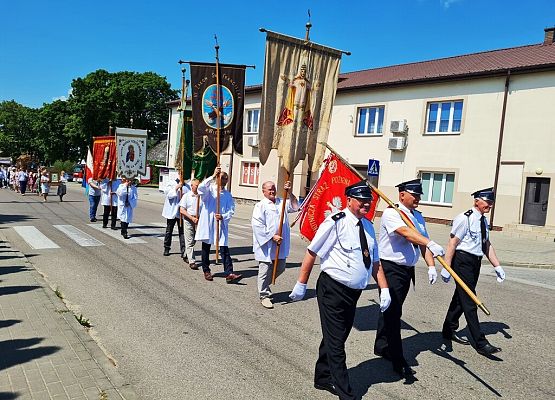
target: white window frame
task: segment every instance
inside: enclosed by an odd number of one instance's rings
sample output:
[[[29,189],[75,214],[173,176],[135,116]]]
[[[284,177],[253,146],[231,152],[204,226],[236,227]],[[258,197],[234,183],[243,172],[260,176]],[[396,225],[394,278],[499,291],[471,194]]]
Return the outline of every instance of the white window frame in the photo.
[[[249,134],[258,134],[259,132],[260,114],[261,109],[259,108],[248,108],[250,109],[245,109],[245,116],[246,116],[245,120],[244,133]],[[256,110],[258,115],[258,119],[256,122],[256,128],[258,129],[250,131],[249,129],[249,124],[251,125],[250,126],[254,126],[253,116],[255,113]]]
[[[453,99],[451,100],[445,100],[431,101],[427,103],[426,108],[426,114],[424,130],[424,134],[431,135],[459,134],[462,132],[464,113],[464,99]],[[444,132],[440,132],[441,118],[441,105],[444,103],[451,103],[449,115],[448,129]],[[457,131],[452,131],[454,119],[455,103],[457,102],[462,102],[461,118],[460,129]],[[437,116],[435,130],[431,132],[428,131],[429,120],[431,107],[432,104],[437,104],[438,106]]]
[[[260,162],[255,160],[245,160],[241,161],[241,171],[240,186],[257,187],[258,187],[259,183],[260,171]],[[249,183],[249,179],[251,175],[250,173],[251,169],[250,168],[250,164],[255,164],[255,169],[254,171],[255,175],[254,183]],[[248,168],[249,173],[247,177],[246,182],[243,181],[244,173],[244,168],[248,166],[249,170]]]
[[[423,178],[423,174],[430,174],[430,185],[428,191],[428,199],[422,197],[420,203],[422,204],[435,205],[448,206],[452,206],[452,203],[445,202],[445,195],[447,175],[453,175],[453,189],[452,198],[454,198],[455,188],[455,180],[456,176],[454,172],[439,172],[429,171],[420,171],[419,177]],[[434,177],[437,175],[443,175],[441,182],[440,197],[440,201],[436,202],[431,200],[433,195],[433,186],[435,182]]]
[[[385,105],[370,105],[364,106],[357,107],[356,112],[356,123],[354,132],[357,137],[379,136],[383,136],[384,132],[385,120]],[[376,109],[374,120],[374,132],[367,132],[370,124],[370,119],[366,118],[364,129],[364,132],[359,132],[358,129],[360,118],[361,110],[367,109],[367,114],[369,117],[371,108]],[[379,110],[380,108],[383,109],[382,132],[378,132]]]

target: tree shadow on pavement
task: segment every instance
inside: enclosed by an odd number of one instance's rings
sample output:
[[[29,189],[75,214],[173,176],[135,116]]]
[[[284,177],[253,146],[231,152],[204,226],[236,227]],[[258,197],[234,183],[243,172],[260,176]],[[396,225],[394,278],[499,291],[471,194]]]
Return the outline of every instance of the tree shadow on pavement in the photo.
[[[0,362],[0,370],[6,369],[16,365],[23,364],[32,360],[40,358],[54,353],[60,350],[61,348],[57,346],[31,347],[39,344],[44,338],[32,338],[30,339],[21,339],[0,341],[0,354],[2,354],[2,358]]]
[[[21,222],[29,220],[34,220],[38,218],[27,216],[29,215],[9,214],[0,214],[0,224],[12,223],[17,222]]]
[[[30,291],[33,290],[43,288],[40,286],[8,286],[6,287],[1,287],[0,290],[0,296],[13,294]]]

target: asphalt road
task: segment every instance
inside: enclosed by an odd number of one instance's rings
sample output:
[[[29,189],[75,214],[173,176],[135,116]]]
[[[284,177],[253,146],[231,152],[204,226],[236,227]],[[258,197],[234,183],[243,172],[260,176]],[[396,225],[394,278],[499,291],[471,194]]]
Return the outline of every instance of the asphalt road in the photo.
[[[321,335],[314,289],[318,270],[314,271],[309,283],[308,300],[287,304],[287,295],[294,284],[306,244],[297,236],[293,237],[288,269],[274,287],[276,308],[267,311],[259,304],[256,287],[257,268],[252,253],[249,206],[241,205],[231,225],[231,252],[236,271],[246,276],[238,285],[228,285],[221,275],[212,282],[204,281],[201,271],[191,271],[178,255],[178,243],[173,243],[171,257],[162,257],[163,244],[158,236],[162,231],[161,205],[147,200],[160,195],[139,188],[139,205],[129,234],[145,243],[124,242],[108,235],[112,232],[89,226],[88,204],[81,188],[71,184],[63,204],[53,195],[47,204],[35,196],[22,196],[7,190],[0,190],[0,228],[7,237],[46,278],[53,288],[58,288],[73,309],[91,321],[93,335],[142,398],[157,400],[195,399],[324,399],[334,397],[312,388],[313,370]],[[373,355],[372,350],[379,309],[375,284],[365,290],[359,301],[354,328],[347,343],[347,358],[352,385],[358,393],[369,399],[485,399],[501,397],[509,399],[555,398],[552,368],[555,362],[552,334],[555,329],[555,270],[508,268],[508,279],[501,285],[486,266],[478,287],[478,295],[490,309],[492,316],[480,315],[483,329],[492,343],[503,348],[497,360],[491,360],[479,355],[468,346],[448,346],[441,341],[441,325],[454,288],[453,283],[429,286],[425,268],[417,269],[416,290],[410,292],[404,308],[403,329],[405,352],[418,380],[410,384],[398,379],[387,362]],[[34,226],[59,248],[33,249],[15,229],[23,226]],[[76,228],[87,234],[88,247],[82,246],[65,233]],[[212,267],[214,274],[223,271],[220,265]]]

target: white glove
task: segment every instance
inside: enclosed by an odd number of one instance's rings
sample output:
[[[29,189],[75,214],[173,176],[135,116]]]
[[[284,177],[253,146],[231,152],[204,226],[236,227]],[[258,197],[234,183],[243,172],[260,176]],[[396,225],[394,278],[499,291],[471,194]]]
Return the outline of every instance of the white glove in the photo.
[[[430,266],[428,269],[429,282],[433,285],[436,282],[437,278],[437,271],[435,267],[436,266]]]
[[[382,290],[381,288],[380,299],[380,310],[381,312],[385,312],[387,310],[391,303],[391,297],[390,295],[389,288],[383,288]]]
[[[439,245],[433,241],[430,241],[426,246],[432,253],[434,257],[443,256],[445,255],[445,252],[443,248]]]
[[[446,283],[448,283],[450,281],[451,277],[450,273],[444,268],[442,268],[441,273],[442,280]]]
[[[497,276],[497,281],[500,283],[504,281],[506,276],[506,275],[502,267],[503,266],[498,266],[493,268]]]
[[[293,301],[298,301],[303,299],[306,293],[307,284],[304,284],[297,281],[292,291],[289,295],[289,298]]]

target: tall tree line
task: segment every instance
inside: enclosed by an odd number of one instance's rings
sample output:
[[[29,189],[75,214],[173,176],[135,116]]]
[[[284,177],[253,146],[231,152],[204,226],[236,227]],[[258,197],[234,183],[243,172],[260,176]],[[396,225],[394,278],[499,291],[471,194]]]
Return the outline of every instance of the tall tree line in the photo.
[[[22,154],[28,153],[44,163],[51,163],[57,160],[78,160],[84,158],[93,136],[100,136],[108,134],[109,126],[130,127],[132,119],[133,128],[148,130],[150,143],[157,142],[162,134],[167,132],[168,109],[166,102],[178,98],[178,91],[172,90],[165,78],[153,72],[138,73],[125,71],[113,73],[100,69],[82,78],[75,78],[71,84],[71,94],[67,100],[58,100],[48,103],[37,109],[24,106],[12,100],[0,102],[0,155],[15,158]]]

